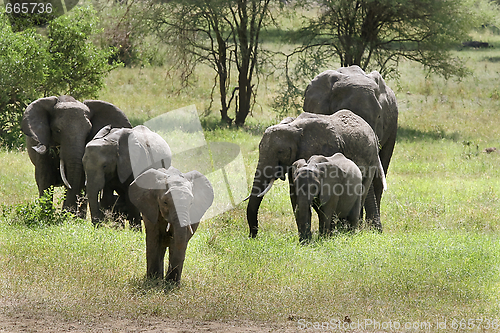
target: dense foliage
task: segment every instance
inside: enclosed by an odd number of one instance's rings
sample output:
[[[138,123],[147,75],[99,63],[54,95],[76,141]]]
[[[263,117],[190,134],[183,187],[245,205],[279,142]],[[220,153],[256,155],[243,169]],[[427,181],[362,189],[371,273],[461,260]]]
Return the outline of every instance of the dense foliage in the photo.
[[[111,49],[100,50],[91,42],[90,38],[96,31],[96,12],[90,7],[77,7],[69,15],[60,17],[50,22],[43,34],[39,33],[32,27],[19,32],[14,32],[6,15],[2,14],[0,18],[0,111],[0,145],[10,148],[22,145],[22,135],[19,124],[24,110],[33,100],[44,96],[70,94],[76,98],[89,98],[96,97],[103,85],[103,77],[113,67],[108,64],[108,58],[113,54]]]

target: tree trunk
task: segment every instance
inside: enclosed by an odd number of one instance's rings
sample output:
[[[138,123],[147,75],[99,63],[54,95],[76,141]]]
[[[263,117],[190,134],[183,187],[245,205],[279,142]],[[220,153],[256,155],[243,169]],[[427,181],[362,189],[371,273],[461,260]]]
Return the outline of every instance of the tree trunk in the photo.
[[[238,127],[244,125],[246,118],[250,112],[251,104],[252,88],[250,80],[247,76],[247,72],[240,72],[239,83],[239,108],[236,115],[235,123]]]

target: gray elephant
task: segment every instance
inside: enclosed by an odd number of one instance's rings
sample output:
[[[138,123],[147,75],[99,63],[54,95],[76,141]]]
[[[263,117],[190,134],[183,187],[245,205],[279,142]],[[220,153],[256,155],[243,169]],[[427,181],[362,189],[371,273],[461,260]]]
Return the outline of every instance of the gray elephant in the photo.
[[[332,227],[332,218],[336,217],[339,221],[337,227],[341,228],[344,221],[348,230],[355,230],[358,225],[360,216],[362,195],[365,190],[362,183],[362,173],[356,164],[341,153],[337,153],[332,156],[313,155],[307,160],[301,159],[293,163],[293,180],[296,193],[296,204],[294,212],[301,242],[311,239],[311,207],[314,201],[318,208],[319,230],[320,235],[330,234]]]
[[[93,223],[97,224],[104,218],[103,209],[110,208],[115,202],[109,202],[109,198],[113,198],[114,190],[120,196],[119,200],[127,207],[126,214],[132,228],[141,228],[140,213],[130,202],[128,194],[128,187],[133,180],[144,171],[150,168],[170,168],[172,156],[169,144],[160,136],[142,125],[131,128],[113,128],[106,126],[97,133],[93,140],[86,145],[83,163],[87,181],[86,187]],[[103,190],[102,200],[98,197]]]
[[[125,114],[117,107],[107,102],[96,100],[87,100],[82,103],[69,96],[63,96],[57,97],[51,97],[41,98],[31,103],[24,112],[21,127],[27,138],[27,148],[30,159],[35,167],[35,176],[40,197],[50,186],[60,186],[64,184],[67,188],[66,197],[63,204],[63,208],[76,213],[83,218],[86,214],[86,202],[77,199],[84,189],[85,179],[82,162],[86,143],[90,141],[100,129],[109,124],[114,127],[131,127],[130,123]]]
[[[381,231],[380,216],[371,184],[374,176],[381,171],[380,161],[378,157],[378,139],[369,124],[360,117],[348,110],[342,110],[332,115],[321,115],[309,113],[303,113],[295,119],[287,118],[279,124],[267,128],[259,144],[259,159],[247,208],[247,220],[249,225],[251,237],[255,237],[258,230],[258,211],[261,201],[276,179],[286,180],[284,175],[288,174],[292,207],[296,207],[296,197],[291,167],[292,163],[300,159],[308,159],[313,155],[331,156],[339,151],[348,158],[355,162],[363,174],[363,185],[367,190],[362,197],[362,203],[366,202],[367,218],[371,220],[375,227]]]
[[[145,225],[146,233],[146,244],[147,276],[151,278],[164,278],[164,259],[167,247],[169,247],[169,264],[165,280],[175,283],[180,282],[188,242],[196,230],[202,217],[211,205],[214,199],[213,189],[208,179],[197,171],[191,171],[183,174],[173,167],[167,169],[150,169],[144,172],[132,182],[129,188],[130,201],[141,211]]]
[[[351,66],[323,72],[316,76],[307,87],[305,94],[303,109],[306,112],[329,115],[343,109],[348,109],[361,117],[372,127],[380,142],[379,156],[386,176],[394,148],[397,132],[398,110],[395,94],[387,85],[379,73],[375,71],[367,74],[358,66]],[[381,179],[377,177],[373,182],[378,208],[380,205],[383,189]]]

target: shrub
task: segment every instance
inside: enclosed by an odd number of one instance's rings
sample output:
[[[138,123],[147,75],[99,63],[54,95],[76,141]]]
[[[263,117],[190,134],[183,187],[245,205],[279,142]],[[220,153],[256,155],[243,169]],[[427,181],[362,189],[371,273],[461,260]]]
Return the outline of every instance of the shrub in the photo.
[[[90,40],[91,36],[96,33],[97,18],[95,10],[90,7],[75,7],[68,15],[62,16],[51,22],[48,27],[48,41],[47,50],[50,55],[47,64],[47,78],[44,85],[44,96],[67,94],[79,99],[84,97],[91,98],[97,97],[98,93],[104,85],[103,78],[114,67],[108,64],[108,60],[114,53],[112,48],[98,49]]]
[[[13,206],[3,206],[2,209],[3,220],[7,221],[11,225],[16,225],[30,227],[44,227],[54,225],[59,225],[70,220],[73,220],[73,216],[71,213],[64,211],[60,208],[56,208],[52,203],[53,192],[53,188],[49,188],[41,197],[37,198],[34,202],[30,202]]]
[[[24,110],[33,100],[45,96],[69,94],[78,99],[83,98],[95,98],[104,84],[102,79],[114,67],[108,64],[108,59],[113,53],[111,48],[99,49],[90,41],[90,37],[96,33],[97,20],[96,12],[90,7],[77,7],[67,15],[59,17],[50,22],[44,35],[37,33],[32,27],[19,32],[14,32],[5,13],[0,13],[0,145],[9,149],[22,146],[24,140],[20,127],[20,123]]]
[[[32,29],[28,29],[18,33],[14,33],[11,28],[8,20],[5,15],[0,15],[0,129],[0,144],[11,148],[15,146],[20,146],[22,142],[22,135],[20,129],[20,123],[23,111],[30,101],[40,95],[45,77],[47,57],[44,42],[41,36]]]

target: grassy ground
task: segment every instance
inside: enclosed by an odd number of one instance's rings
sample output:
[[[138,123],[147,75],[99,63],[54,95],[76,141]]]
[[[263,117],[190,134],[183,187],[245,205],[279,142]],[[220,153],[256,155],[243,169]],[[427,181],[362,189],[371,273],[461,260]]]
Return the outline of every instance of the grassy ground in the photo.
[[[387,82],[396,92],[400,110],[398,139],[388,175],[388,191],[384,194],[382,206],[383,235],[366,232],[316,241],[307,246],[300,246],[285,183],[280,181],[264,199],[260,214],[261,228],[257,239],[248,239],[244,205],[205,222],[190,242],[181,288],[166,293],[161,285],[144,279],[146,266],[144,235],[130,231],[105,228],[94,230],[88,221],[70,221],[61,225],[39,228],[29,228],[11,224],[8,216],[3,216],[0,225],[0,297],[26,300],[34,307],[46,308],[69,318],[82,318],[108,313],[132,317],[147,315],[176,319],[189,318],[208,320],[245,319],[291,323],[299,328],[305,322],[335,322],[349,316],[352,321],[363,320],[423,323],[420,328],[406,331],[436,331],[438,322],[448,321],[446,332],[467,331],[450,325],[463,319],[500,319],[500,202],[500,153],[482,153],[486,147],[500,147],[500,93],[498,89],[500,50],[460,50],[459,55],[468,59],[474,74],[462,80],[447,80],[429,75],[417,66],[407,63],[401,65],[401,78]],[[156,69],[118,69],[112,73],[100,98],[119,105],[136,125],[171,109],[194,104],[201,114],[208,109],[211,84],[206,70],[201,68],[195,85],[179,93],[175,91],[175,74]],[[240,145],[250,183],[257,161],[259,140],[266,126],[275,122],[275,115],[269,107],[274,89],[266,89],[246,128],[230,129],[218,125],[213,115],[202,119],[207,141],[228,141]],[[2,152],[0,156],[0,203],[11,206],[33,200],[37,195],[32,166],[25,152]],[[496,37],[488,34],[480,39],[496,43]]]

